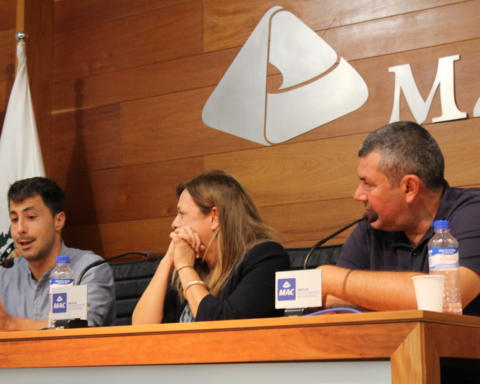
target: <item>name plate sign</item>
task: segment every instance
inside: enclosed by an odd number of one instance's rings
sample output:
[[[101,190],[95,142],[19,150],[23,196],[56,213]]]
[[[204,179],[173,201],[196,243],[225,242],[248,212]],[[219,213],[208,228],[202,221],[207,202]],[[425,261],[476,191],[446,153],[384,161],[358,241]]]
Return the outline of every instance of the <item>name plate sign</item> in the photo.
[[[281,272],[276,272],[276,309],[290,309],[297,308],[322,307],[322,277],[320,268],[312,270],[287,271]]]
[[[88,297],[87,285],[81,285],[77,286],[67,286],[51,287],[51,319],[56,320],[81,319],[87,319]]]

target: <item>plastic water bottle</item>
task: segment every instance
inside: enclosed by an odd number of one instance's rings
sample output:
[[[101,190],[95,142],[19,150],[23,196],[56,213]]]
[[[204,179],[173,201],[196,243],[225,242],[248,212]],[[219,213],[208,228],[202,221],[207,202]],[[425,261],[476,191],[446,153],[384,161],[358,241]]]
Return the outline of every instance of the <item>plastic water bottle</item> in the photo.
[[[435,233],[428,243],[429,253],[429,264],[430,274],[440,274],[445,276],[445,282],[443,308],[443,313],[462,314],[462,309],[460,283],[459,264],[458,242],[450,233],[450,222],[447,220],[434,221],[434,227]]]
[[[70,269],[69,264],[70,260],[68,256],[58,256],[56,261],[56,265],[50,275],[50,279],[49,306],[49,312],[48,327],[54,327],[54,321],[51,317],[52,304],[51,301],[51,295],[52,293],[51,288],[55,287],[64,286],[73,286],[75,277],[74,272]]]

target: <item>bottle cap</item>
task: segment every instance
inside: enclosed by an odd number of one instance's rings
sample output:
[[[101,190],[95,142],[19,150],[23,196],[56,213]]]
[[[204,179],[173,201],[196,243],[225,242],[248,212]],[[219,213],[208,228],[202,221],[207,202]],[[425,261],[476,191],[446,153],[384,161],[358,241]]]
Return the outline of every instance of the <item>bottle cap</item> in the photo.
[[[56,260],[57,264],[60,263],[68,264],[70,261],[69,256],[58,256]]]
[[[450,224],[449,220],[437,220],[439,221],[434,221],[434,230],[445,229],[450,229]]]

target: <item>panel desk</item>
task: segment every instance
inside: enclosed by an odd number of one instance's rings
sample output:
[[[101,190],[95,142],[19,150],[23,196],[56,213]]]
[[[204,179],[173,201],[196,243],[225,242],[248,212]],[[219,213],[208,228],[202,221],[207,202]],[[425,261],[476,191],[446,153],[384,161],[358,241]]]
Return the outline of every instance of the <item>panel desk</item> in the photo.
[[[243,363],[256,363],[243,366],[261,366],[263,362],[271,365],[271,371],[275,371],[275,364],[315,362],[327,363],[338,362],[388,362],[391,370],[391,383],[400,384],[440,383],[440,364],[446,361],[459,363],[479,361],[466,359],[480,359],[480,318],[414,310],[405,311],[326,315],[309,317],[242,320],[137,326],[125,326],[79,329],[0,333],[0,368],[19,368],[0,372],[0,377],[6,373],[36,372],[20,368],[59,367],[109,367],[119,370],[121,365],[142,369],[138,366],[162,367],[183,365],[197,367],[208,365],[241,367]],[[192,383],[200,382],[193,377]]]

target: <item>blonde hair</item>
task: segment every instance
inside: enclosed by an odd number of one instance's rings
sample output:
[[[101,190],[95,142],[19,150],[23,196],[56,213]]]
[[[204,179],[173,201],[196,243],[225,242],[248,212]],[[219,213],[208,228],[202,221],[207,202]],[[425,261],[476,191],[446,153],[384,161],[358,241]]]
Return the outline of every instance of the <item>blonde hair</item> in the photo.
[[[187,190],[202,214],[208,214],[215,206],[218,214],[219,226],[211,240],[216,242],[216,265],[210,272],[205,264],[201,265],[196,264],[195,268],[202,279],[209,275],[209,284],[210,292],[213,296],[217,297],[236,267],[241,263],[246,252],[255,245],[262,242],[272,240],[277,237],[277,233],[265,222],[251,196],[237,179],[224,171],[214,170],[205,172],[200,175],[177,186],[176,193],[178,199],[183,191]],[[177,273],[174,273],[173,284],[182,299],[183,299],[183,288]]]

